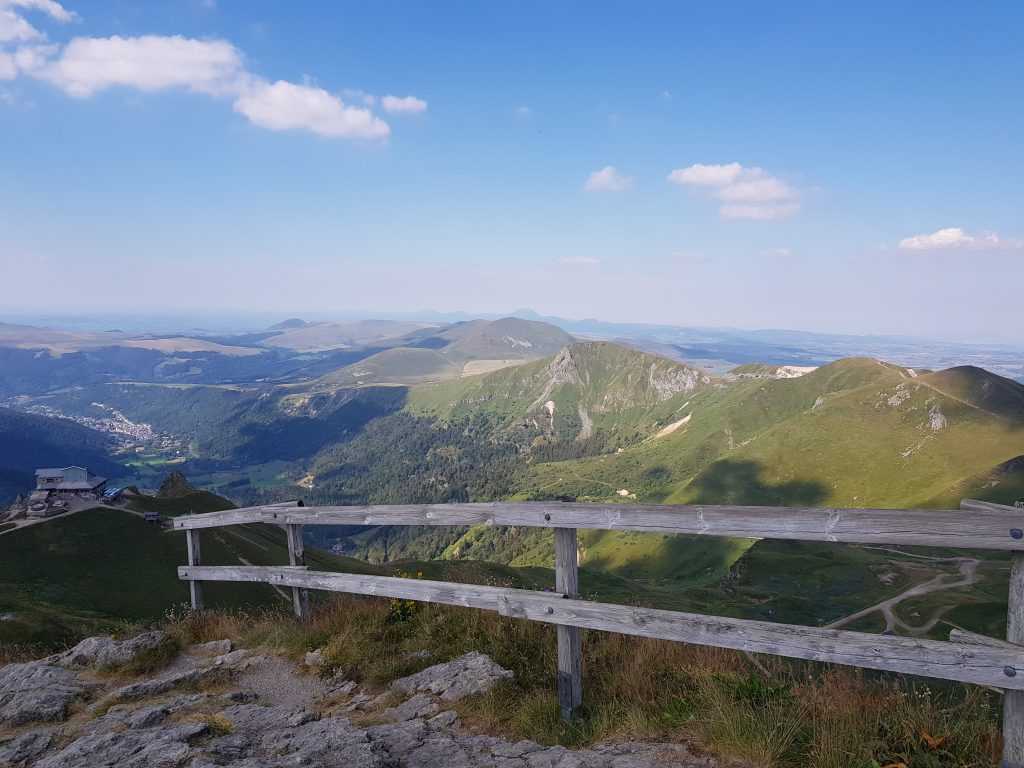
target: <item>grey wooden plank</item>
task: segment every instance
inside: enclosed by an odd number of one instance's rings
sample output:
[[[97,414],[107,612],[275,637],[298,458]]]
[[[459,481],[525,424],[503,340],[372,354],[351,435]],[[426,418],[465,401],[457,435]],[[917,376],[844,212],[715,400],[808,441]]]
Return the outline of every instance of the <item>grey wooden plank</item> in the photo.
[[[955,628],[950,630],[949,637],[949,641],[954,643],[968,645],[981,645],[989,647],[1012,651],[1017,649],[1016,645],[1003,640]]]
[[[198,530],[190,530],[186,532],[187,558],[187,562],[189,566],[199,566],[201,557],[200,535]],[[190,602],[193,611],[199,611],[203,610],[203,604],[202,587],[200,582],[196,580],[189,581],[190,595]]]
[[[570,719],[574,717],[582,703],[582,663],[580,627],[560,624],[557,628],[557,673],[559,705],[563,718]],[[556,590],[569,598],[579,598],[578,555],[577,531],[573,528],[555,528],[554,533]]]
[[[989,512],[1015,514],[1020,518],[1024,520],[1024,509],[1018,508],[1010,505],[996,504],[998,503],[969,499],[963,499],[960,504],[961,511],[984,512]]]
[[[301,525],[290,524],[285,526],[286,530],[290,566],[295,567],[305,566],[304,545]],[[308,589],[293,586],[292,591],[294,612],[300,623],[308,624],[310,617]]]
[[[931,546],[1024,551],[1024,538],[1013,538],[1012,531],[1022,524],[1023,514],[1015,508],[972,510],[968,517],[961,510],[907,510],[744,506],[726,505],[658,505],[539,502],[499,502],[440,505],[391,505],[310,507],[290,509],[258,507],[177,518],[174,526],[184,529],[260,521],[268,523],[314,525],[406,525],[431,526],[496,525],[643,531],[717,537],[763,538],[812,541]]]
[[[1002,760],[1002,768],[1024,768],[1024,690],[1007,690],[1003,702],[1003,730],[1004,744]],[[1013,553],[1011,560],[1008,607],[1007,641],[1018,646],[1024,646],[1024,553]],[[1016,666],[1017,678],[1024,677],[1024,667]]]
[[[552,593],[410,579],[247,566],[186,566],[179,568],[179,578],[213,581],[248,581],[422,601],[493,610],[511,617],[688,643],[972,683],[1011,690],[1024,690],[1024,673],[1008,676],[1004,670],[1024,670],[1024,648],[1013,650],[924,639],[890,636],[607,604],[564,598]]]

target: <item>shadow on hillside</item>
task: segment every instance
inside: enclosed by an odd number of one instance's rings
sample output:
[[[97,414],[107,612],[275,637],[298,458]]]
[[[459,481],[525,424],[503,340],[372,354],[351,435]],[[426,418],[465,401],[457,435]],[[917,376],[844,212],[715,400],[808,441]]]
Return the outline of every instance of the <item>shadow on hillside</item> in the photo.
[[[233,459],[242,463],[251,464],[280,459],[288,461],[311,457],[330,445],[349,441],[363,431],[372,419],[390,415],[402,409],[406,403],[408,387],[370,387],[340,391],[324,398],[336,398],[341,402],[331,402],[314,415],[304,414],[291,415],[281,410],[272,402],[261,412],[253,409],[245,416],[246,422],[241,425],[236,434],[241,443],[231,449]]]
[[[765,468],[760,462],[725,459],[713,463],[699,474],[690,484],[689,489],[695,495],[690,499],[691,503],[778,506],[815,506],[820,504],[829,496],[825,484],[812,480],[792,480],[775,484],[764,479]]]

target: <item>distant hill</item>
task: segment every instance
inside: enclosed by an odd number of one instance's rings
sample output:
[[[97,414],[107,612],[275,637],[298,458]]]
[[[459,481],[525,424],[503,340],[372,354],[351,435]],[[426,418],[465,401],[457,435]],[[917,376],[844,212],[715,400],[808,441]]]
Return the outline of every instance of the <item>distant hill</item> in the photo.
[[[311,352],[370,345],[388,339],[395,340],[392,345],[401,344],[401,338],[411,333],[436,327],[428,323],[409,321],[369,320],[353,323],[309,322],[293,319],[267,329],[281,332],[262,339],[261,344],[266,347],[285,348],[297,351]]]
[[[575,341],[574,337],[556,326],[547,323],[509,317],[491,321],[475,320],[455,324],[441,329],[429,335],[422,334],[410,345],[426,348],[435,349],[452,358],[463,361],[486,359],[535,359],[544,357]]]
[[[115,478],[125,474],[125,468],[111,458],[112,441],[105,435],[69,420],[24,413],[0,407],[0,506],[6,506],[19,494],[23,495],[35,486],[34,470],[44,467],[85,466],[99,475]]]

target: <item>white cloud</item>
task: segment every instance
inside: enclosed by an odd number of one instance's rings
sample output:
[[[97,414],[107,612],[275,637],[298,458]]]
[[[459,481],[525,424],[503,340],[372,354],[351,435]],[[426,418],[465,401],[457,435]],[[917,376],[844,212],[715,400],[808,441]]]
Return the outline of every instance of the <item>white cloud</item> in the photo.
[[[66,9],[59,3],[54,0],[0,0],[0,7],[20,8],[24,10],[34,10],[39,11],[48,15],[56,20],[63,22],[70,22],[78,19],[78,15]]]
[[[148,35],[143,37],[73,38],[55,60],[31,73],[53,83],[75,97],[84,98],[104,89],[117,86],[131,87],[148,92],[177,87],[184,87],[198,92],[214,94],[227,92],[236,87],[239,76],[243,73],[243,56],[232,44],[222,40],[197,40],[177,36],[169,37]]]
[[[699,189],[724,202],[718,210],[723,218],[764,220],[781,219],[794,215],[800,208],[801,191],[759,167],[746,167],[737,162],[726,164],[696,164],[671,171],[667,177],[670,182]]]
[[[77,16],[52,0],[0,0],[0,43],[7,42],[21,42],[45,40],[46,35],[37,29],[24,17],[23,12],[28,11],[38,11],[58,21],[67,22],[75,20]]]
[[[562,265],[575,266],[596,266],[602,263],[599,259],[589,256],[575,256],[571,257],[563,257],[554,259],[554,263]]]
[[[380,100],[381,107],[388,113],[404,113],[417,114],[426,111],[428,107],[427,101],[412,96],[398,97],[391,95],[385,95]]]
[[[256,125],[273,130],[305,129],[322,136],[352,138],[372,138],[388,136],[390,130],[387,124],[367,109],[348,105],[321,88],[282,81],[275,82],[255,81],[234,102],[235,111],[245,116]]]
[[[532,112],[532,108],[527,105],[523,105],[518,107],[514,111],[514,113],[517,117],[524,118],[531,116]]]
[[[967,234],[963,228],[954,227],[940,229],[930,234],[922,234],[911,237],[905,238],[899,242],[899,249],[913,251],[956,250],[978,251],[983,250],[996,250],[1008,246],[1012,248],[1014,243],[1002,243],[997,235],[990,233],[978,237]]]
[[[695,164],[688,167],[672,170],[668,176],[669,181],[680,184],[704,187],[723,187],[732,183],[740,177],[744,170],[743,166],[737,162],[723,165],[715,164]]]
[[[614,167],[609,165],[597,171],[592,172],[585,183],[584,188],[588,191],[622,191],[632,186],[634,180],[630,177],[625,176],[619,173]]]
[[[48,81],[75,98],[87,98],[106,89],[118,87],[153,92],[176,88],[232,100],[235,111],[256,125],[272,130],[305,130],[327,137],[354,138],[381,138],[391,133],[388,124],[365,107],[377,105],[376,97],[356,91],[363,106],[353,106],[318,86],[282,81],[271,82],[248,71],[243,53],[227,40],[215,39],[202,40],[180,36],[145,35],[137,37],[75,37],[64,46],[49,44],[45,35],[30,25],[23,16],[24,10],[38,10],[59,21],[71,21],[78,17],[53,0],[0,0],[0,42],[16,43],[14,50],[0,49],[0,80],[12,80],[21,74]],[[412,96],[402,98],[387,96],[379,103],[388,112],[423,112],[428,103]],[[202,2],[212,8],[215,2]]]

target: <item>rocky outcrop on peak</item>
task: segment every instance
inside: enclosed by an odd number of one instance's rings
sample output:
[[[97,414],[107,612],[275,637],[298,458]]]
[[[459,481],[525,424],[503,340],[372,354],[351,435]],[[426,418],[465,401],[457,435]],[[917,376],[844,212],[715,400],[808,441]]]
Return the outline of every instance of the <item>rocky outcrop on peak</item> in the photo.
[[[200,491],[192,486],[180,470],[175,469],[166,476],[155,495],[156,498],[163,499],[167,499],[180,498]]]

